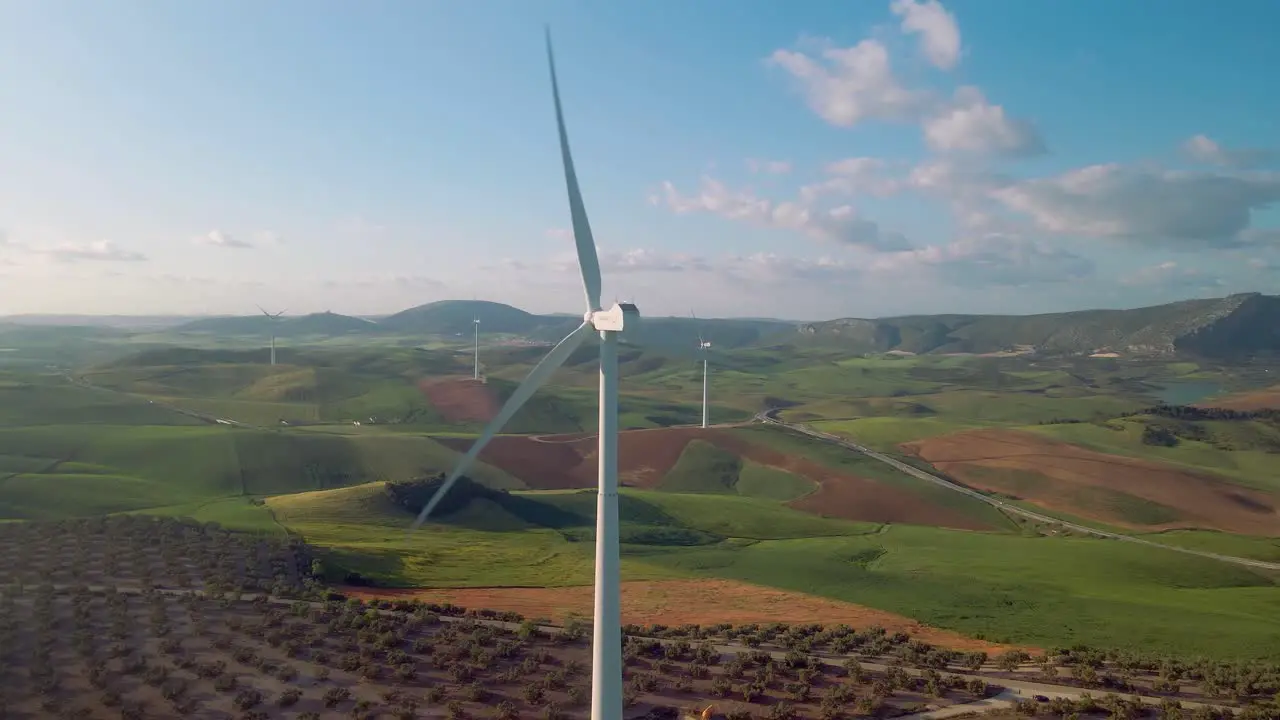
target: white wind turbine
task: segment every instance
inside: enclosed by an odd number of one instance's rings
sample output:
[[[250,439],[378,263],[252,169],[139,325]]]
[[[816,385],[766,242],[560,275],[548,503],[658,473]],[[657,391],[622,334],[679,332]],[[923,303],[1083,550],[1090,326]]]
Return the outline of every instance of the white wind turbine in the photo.
[[[704,340],[700,326],[698,332],[698,350],[702,356],[702,411],[701,428],[708,428],[709,411],[708,400],[708,357],[712,342]],[[696,321],[696,316],[691,314]]]
[[[473,380],[479,380],[479,336],[480,320],[473,316],[474,332],[474,353],[473,376]]]
[[[286,311],[282,310],[274,314],[268,312],[260,306],[256,306],[269,320],[269,325],[271,329],[270,348],[270,365],[276,366],[276,345],[275,324]]]
[[[617,337],[626,325],[639,321],[639,311],[633,303],[616,303],[605,311],[600,303],[602,281],[597,253],[573,165],[561,107],[549,29],[546,44],[560,146],[577,255],[584,283],[587,308],[582,324],[562,340],[534,368],[520,384],[417,517],[412,527],[418,527],[498,431],[590,335],[598,333],[600,342],[599,379],[598,479],[593,644],[592,720],[617,720],[622,715],[622,638],[620,618],[620,562],[617,463],[618,434]]]

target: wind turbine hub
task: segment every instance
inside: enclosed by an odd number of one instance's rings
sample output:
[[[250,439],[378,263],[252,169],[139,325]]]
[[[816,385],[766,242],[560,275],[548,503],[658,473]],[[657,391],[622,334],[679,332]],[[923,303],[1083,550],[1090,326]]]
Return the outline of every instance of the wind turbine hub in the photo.
[[[584,321],[593,326],[597,331],[621,333],[625,330],[634,329],[640,318],[638,307],[631,303],[616,303],[611,307],[605,310],[589,312],[584,317]]]

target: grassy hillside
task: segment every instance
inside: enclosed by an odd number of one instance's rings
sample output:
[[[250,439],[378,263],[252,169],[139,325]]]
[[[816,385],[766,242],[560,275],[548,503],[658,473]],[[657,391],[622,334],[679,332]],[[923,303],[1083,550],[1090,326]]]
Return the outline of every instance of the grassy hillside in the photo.
[[[0,428],[0,518],[52,518],[177,505],[232,496],[256,496],[344,486],[382,479],[404,479],[451,469],[459,455],[434,441],[423,437],[384,435],[358,436],[247,430],[213,426],[188,427],[81,425],[9,428]],[[519,480],[480,463],[470,474],[493,487],[521,487]]]
[[[1187,353],[1207,357],[1239,357],[1280,350],[1280,299],[1251,293],[1215,299],[1183,301],[1156,306],[1123,310],[1097,310],[1024,316],[984,316],[950,315],[901,317],[872,320],[844,319],[802,325],[799,332],[805,342],[840,346],[855,352],[882,352],[897,350],[918,353],[990,353],[1026,346],[1052,353],[1091,353],[1103,350],[1140,355]]]
[[[661,480],[657,489],[669,492],[731,494],[781,501],[793,500],[814,491],[818,486],[812,480],[789,472],[750,461],[705,441],[693,440],[685,448],[676,464]]]
[[[622,515],[627,532],[663,526],[669,533],[645,535],[623,547],[625,578],[721,577],[808,592],[907,614],[931,624],[1001,640],[1050,646],[1080,643],[1226,657],[1276,657],[1280,634],[1274,582],[1259,574],[1219,563],[1145,547],[1091,539],[1037,538],[900,526],[883,527],[818,519],[763,500],[721,495],[625,491]],[[279,521],[326,549],[326,558],[338,567],[350,562],[384,583],[439,586],[547,586],[587,584],[591,581],[592,543],[572,526],[587,528],[593,499],[589,492],[513,493],[519,502],[468,508],[424,527],[421,537],[408,537],[403,530],[411,513],[389,502],[379,484],[268,499]],[[689,532],[711,536],[711,542],[670,544]],[[551,525],[538,523],[542,517],[558,518]]]
[[[1213,443],[1182,439],[1175,448],[1143,443],[1143,432],[1148,423],[1143,417],[1113,420],[1102,424],[1087,423],[1031,427],[1026,429],[1059,440],[1106,453],[1152,460],[1228,478],[1244,486],[1271,492],[1280,492],[1280,478],[1275,472],[1277,454],[1260,449],[1225,450]],[[1230,428],[1231,433],[1247,433],[1248,429]],[[1269,430],[1257,429],[1261,433]]]

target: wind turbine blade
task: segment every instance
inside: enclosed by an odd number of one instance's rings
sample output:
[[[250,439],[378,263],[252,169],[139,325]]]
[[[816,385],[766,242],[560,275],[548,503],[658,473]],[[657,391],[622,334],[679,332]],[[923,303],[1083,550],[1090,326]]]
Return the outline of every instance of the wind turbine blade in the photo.
[[[414,521],[412,528],[417,529],[460,476],[465,472],[481,451],[530,397],[541,387],[594,330],[593,326],[585,322],[563,339],[536,365],[525,379],[517,388],[477,439]]]
[[[561,151],[568,194],[574,238],[589,311],[601,309],[600,302],[602,280],[598,256],[571,156],[558,88],[549,26],[546,30],[547,51]]]
[[[271,314],[259,305],[255,306],[261,311],[264,316],[271,317]]]

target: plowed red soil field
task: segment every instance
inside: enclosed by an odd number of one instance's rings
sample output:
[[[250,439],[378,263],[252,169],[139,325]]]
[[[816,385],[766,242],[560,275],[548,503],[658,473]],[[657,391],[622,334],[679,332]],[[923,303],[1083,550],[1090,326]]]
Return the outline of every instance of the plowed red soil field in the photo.
[[[664,428],[628,431],[619,434],[619,480],[625,486],[652,488],[671,470],[690,441],[698,438],[746,459],[806,477],[820,485],[817,491],[788,504],[795,509],[830,517],[871,522],[895,522],[976,530],[992,529],[987,524],[952,509],[929,504],[907,490],[870,479],[833,470],[803,457],[789,455],[749,442],[729,430],[692,428]],[[594,435],[577,434],[556,436],[498,436],[480,453],[480,459],[515,476],[534,489],[592,488],[597,484],[596,440]],[[437,438],[442,444],[464,452],[472,441],[460,438]]]
[[[1012,494],[1042,507],[1123,526],[1150,529],[1193,527],[1267,536],[1280,535],[1280,516],[1277,512],[1275,496],[1241,487],[1219,478],[1149,461],[1110,455],[1055,441],[1032,433],[986,428],[904,443],[902,447],[966,483],[985,490]],[[1138,523],[1132,518],[1143,513],[1143,500],[1164,506],[1160,513],[1177,517],[1166,522]]]
[[[1009,648],[926,625],[896,614],[849,603],[727,580],[713,579],[622,583],[622,623],[675,625],[728,623],[737,624],[780,622],[797,623],[846,624],[860,629],[879,624],[890,632],[905,631],[913,637],[938,646],[967,651],[981,650],[993,654]],[[347,595],[367,599],[396,599],[417,598],[427,602],[447,602],[467,608],[518,612],[529,618],[546,618],[558,623],[571,613],[589,621],[592,615],[593,591],[592,586],[557,588],[382,589],[345,587],[340,590]]]
[[[429,402],[447,422],[486,422],[493,418],[501,406],[495,393],[484,383],[472,378],[456,377],[425,379],[419,383],[419,387]]]
[[[1266,409],[1280,409],[1280,384],[1272,387],[1260,390],[1229,395],[1219,399],[1196,404],[1201,407],[1209,407],[1229,409],[1241,411],[1254,411]]]

